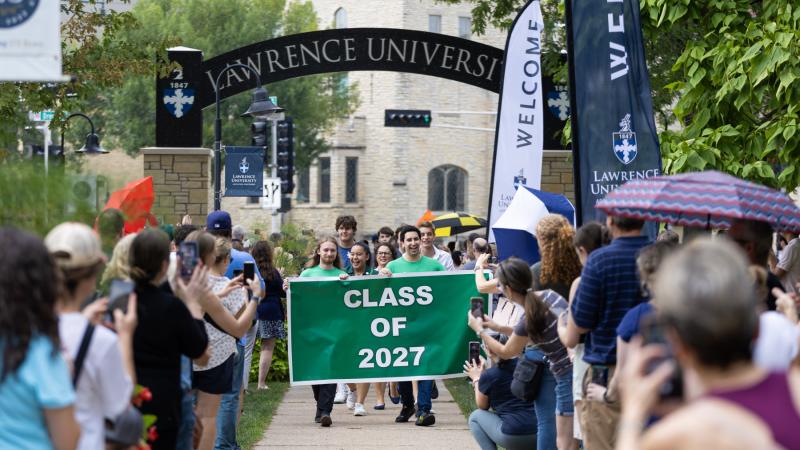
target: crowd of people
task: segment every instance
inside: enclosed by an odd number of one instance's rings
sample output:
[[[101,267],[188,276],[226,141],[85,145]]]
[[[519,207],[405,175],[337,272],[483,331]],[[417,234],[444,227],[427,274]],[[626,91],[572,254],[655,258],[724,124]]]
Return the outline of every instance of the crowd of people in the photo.
[[[137,448],[146,442],[154,449],[237,449],[236,432],[257,338],[261,342],[256,389],[268,389],[267,380],[276,342],[287,337],[284,302],[291,277],[390,276],[401,273],[474,270],[476,289],[492,298],[491,315],[474,314],[466,298],[467,326],[477,334],[486,358],[465,361],[464,371],[473,387],[477,409],[469,417],[468,426],[481,449],[525,449],[754,448],[800,448],[800,392],[798,304],[800,253],[797,234],[774,235],[767,223],[737,220],[727,232],[681,244],[678,234],[666,229],[653,243],[643,233],[644,222],[615,216],[574,229],[563,215],[547,215],[535,228],[541,259],[533,265],[513,256],[497,263],[493,246],[477,234],[444,245],[431,222],[382,228],[370,239],[358,240],[356,218],[341,215],[334,224],[335,235],[317,240],[307,265],[300,273],[288,273],[274,262],[281,236],[254,240],[222,210],[208,214],[204,228],[184,223],[122,236],[123,218],[118,210],[105,210],[98,218],[95,228],[76,223],[59,224],[42,239],[12,228],[0,228],[0,293],[0,448],[113,449]],[[366,399],[371,386],[375,392],[375,411],[387,408],[386,397],[400,408],[395,420],[428,427],[437,423],[432,401],[439,395],[435,379],[393,383],[323,384],[313,386],[316,424],[330,428],[333,404],[344,403],[356,417],[367,415]],[[185,265],[184,244],[196,249],[197,266]],[[155,417],[154,427],[143,431],[147,416]]]

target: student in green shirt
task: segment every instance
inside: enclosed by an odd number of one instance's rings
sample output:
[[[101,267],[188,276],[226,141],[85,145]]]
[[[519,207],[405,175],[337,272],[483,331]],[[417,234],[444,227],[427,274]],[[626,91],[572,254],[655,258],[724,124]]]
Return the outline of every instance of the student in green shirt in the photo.
[[[405,250],[403,256],[391,262],[379,273],[390,276],[394,273],[445,271],[445,267],[436,260],[422,255],[420,246],[421,242],[421,234],[419,229],[411,225],[401,228],[398,236]],[[407,422],[416,411],[417,418],[415,424],[419,426],[429,426],[435,424],[435,418],[431,411],[431,394],[434,380],[418,380],[417,404],[419,409],[415,411],[412,382],[400,382],[399,386],[403,407],[400,413],[396,418],[395,422]]]
[[[348,276],[346,272],[341,269],[341,260],[336,239],[329,237],[321,240],[318,244],[315,250],[314,257],[307,267],[300,275],[300,277],[337,277],[345,280]],[[322,427],[330,427],[332,423],[330,415],[332,411],[334,398],[336,391],[336,383],[329,384],[313,385],[312,387],[317,406],[315,418],[315,422],[320,423]],[[284,284],[284,289],[288,291],[288,279]]]

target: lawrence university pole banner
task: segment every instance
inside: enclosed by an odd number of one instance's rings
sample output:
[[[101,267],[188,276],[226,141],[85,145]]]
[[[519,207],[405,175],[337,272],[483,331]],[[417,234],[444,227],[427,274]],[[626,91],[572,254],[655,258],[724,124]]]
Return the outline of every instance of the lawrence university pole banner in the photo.
[[[289,360],[291,385],[299,385],[338,382],[399,381],[419,379],[463,377],[463,363],[468,357],[468,342],[478,340],[465,323],[471,296],[478,296],[473,273],[457,272],[434,272],[430,273],[395,274],[390,277],[380,276],[354,277],[342,281],[336,278],[299,278],[291,280],[289,298]]]
[[[60,2],[52,0],[18,0],[6,1],[0,0],[0,69],[0,81],[40,82],[49,81],[65,81],[69,79],[62,74],[62,59],[60,35]]]
[[[540,185],[543,145],[543,123],[542,82],[540,56],[541,52],[541,33],[544,27],[539,1],[533,0],[528,2],[513,22],[506,44],[503,78],[498,109],[489,211],[489,223],[492,227],[507,208],[514,196],[517,186],[525,185],[538,189]],[[490,233],[490,241],[494,240]]]
[[[583,1],[567,0],[567,15],[572,103],[572,125],[576,191],[579,223],[603,218],[602,212],[595,210],[595,204],[609,192],[630,179],[649,178],[660,174],[661,166],[658,138],[653,116],[650,87],[643,46],[638,0]]]
[[[224,196],[233,197],[262,197],[264,192],[263,182],[264,168],[264,147],[225,147],[226,156],[225,161],[225,191]]]

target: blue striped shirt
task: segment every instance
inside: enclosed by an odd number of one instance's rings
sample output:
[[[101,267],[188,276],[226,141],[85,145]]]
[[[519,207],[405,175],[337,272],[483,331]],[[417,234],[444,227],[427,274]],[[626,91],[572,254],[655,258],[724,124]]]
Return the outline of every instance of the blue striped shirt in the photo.
[[[643,300],[636,263],[636,258],[640,249],[650,243],[646,236],[624,237],[614,239],[611,244],[591,253],[583,269],[580,282],[571,309],[573,319],[578,327],[589,329],[585,344],[584,361],[591,364],[604,365],[616,365],[616,329],[626,313]]]

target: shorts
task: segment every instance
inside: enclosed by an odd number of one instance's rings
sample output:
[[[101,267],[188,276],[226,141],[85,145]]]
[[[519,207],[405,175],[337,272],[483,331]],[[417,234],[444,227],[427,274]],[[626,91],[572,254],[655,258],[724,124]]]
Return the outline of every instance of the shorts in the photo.
[[[230,392],[233,386],[233,372],[236,354],[234,353],[220,365],[207,370],[197,371],[193,371],[192,387],[200,391],[210,394],[224,394]]]
[[[555,377],[556,383],[555,391],[556,395],[556,415],[561,416],[573,416],[574,412],[574,406],[572,388],[573,382],[572,373],[571,371]]]

